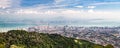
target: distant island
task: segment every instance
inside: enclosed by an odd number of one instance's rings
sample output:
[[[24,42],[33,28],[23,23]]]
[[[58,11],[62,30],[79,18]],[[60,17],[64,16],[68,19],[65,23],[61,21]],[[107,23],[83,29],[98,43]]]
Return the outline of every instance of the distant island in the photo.
[[[29,32],[22,30],[10,30],[10,31],[2,33],[0,33],[0,48],[115,48],[113,46],[109,44],[105,46],[99,45],[100,44],[95,44],[85,40],[83,40],[72,38],[65,37],[57,34],[49,34],[34,32]]]

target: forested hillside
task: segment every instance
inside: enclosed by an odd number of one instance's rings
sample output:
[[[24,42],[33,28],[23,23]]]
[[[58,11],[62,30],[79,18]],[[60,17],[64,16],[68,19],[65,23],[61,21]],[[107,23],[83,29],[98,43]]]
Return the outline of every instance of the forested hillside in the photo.
[[[71,38],[69,38],[56,34],[46,34],[34,32],[29,32],[22,30],[12,30],[7,32],[1,33],[0,34],[0,48],[113,48],[113,46],[111,45],[104,46],[96,44],[83,40]]]

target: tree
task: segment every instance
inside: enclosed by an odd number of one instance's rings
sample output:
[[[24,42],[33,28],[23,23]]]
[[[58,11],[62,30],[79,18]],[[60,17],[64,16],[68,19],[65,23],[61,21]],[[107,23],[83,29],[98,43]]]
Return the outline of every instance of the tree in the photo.
[[[114,48],[113,45],[109,44],[104,47],[106,48]]]

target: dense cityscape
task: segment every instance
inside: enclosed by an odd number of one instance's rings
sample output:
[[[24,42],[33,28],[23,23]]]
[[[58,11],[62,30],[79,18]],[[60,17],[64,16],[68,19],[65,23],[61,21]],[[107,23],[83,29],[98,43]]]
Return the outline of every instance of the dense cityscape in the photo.
[[[104,45],[110,44],[114,45],[115,48],[119,48],[120,46],[120,42],[119,44],[120,40],[120,27],[80,27],[76,26],[78,27],[74,26],[67,26],[69,25],[63,26],[52,26],[46,25],[48,26],[40,26],[30,27],[26,29],[27,31],[32,32],[46,33],[51,34],[59,34],[63,36],[76,38],[77,39],[82,39],[92,42],[96,44],[100,44],[106,46]]]
[[[0,48],[120,48],[120,0],[0,0]]]

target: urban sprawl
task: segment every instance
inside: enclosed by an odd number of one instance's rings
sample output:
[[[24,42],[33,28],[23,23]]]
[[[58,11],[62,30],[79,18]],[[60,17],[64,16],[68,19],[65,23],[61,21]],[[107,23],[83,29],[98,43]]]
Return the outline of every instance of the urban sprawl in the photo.
[[[48,25],[44,26],[39,26],[31,27],[27,28],[27,31],[32,32],[46,33],[51,34],[59,34],[63,36],[76,38],[77,39],[82,39],[98,44],[105,45],[110,44],[114,45],[115,48],[119,48],[120,46],[120,27],[83,27],[69,26],[68,25],[64,26],[51,26]]]

